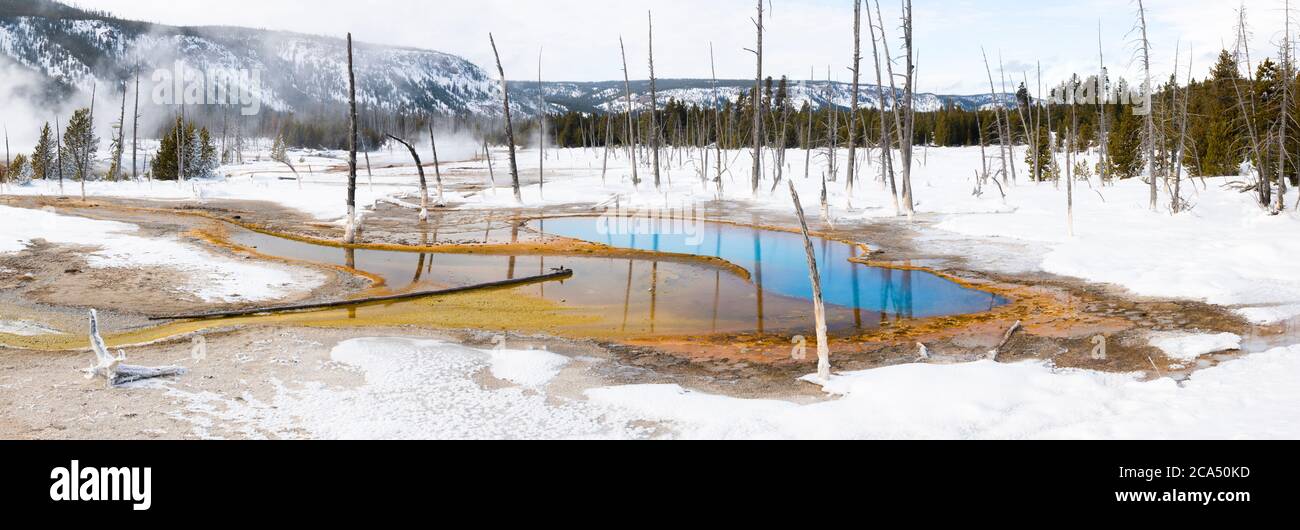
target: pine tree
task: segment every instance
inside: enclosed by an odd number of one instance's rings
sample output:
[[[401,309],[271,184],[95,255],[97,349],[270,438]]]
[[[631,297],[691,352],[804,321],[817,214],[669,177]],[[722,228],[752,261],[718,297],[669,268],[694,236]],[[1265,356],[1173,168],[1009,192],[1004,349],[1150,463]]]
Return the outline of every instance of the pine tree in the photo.
[[[62,144],[62,155],[72,168],[74,178],[83,182],[91,176],[93,161],[98,150],[99,138],[95,137],[89,108],[82,108],[76,110],[66,127]]]
[[[57,170],[54,166],[56,155],[53,135],[49,124],[45,123],[43,127],[37,144],[31,158],[31,162],[34,178],[39,179],[45,179],[51,176]]]
[[[30,182],[33,176],[33,171],[26,155],[19,152],[11,161],[6,172],[6,179],[13,184],[24,185]]]

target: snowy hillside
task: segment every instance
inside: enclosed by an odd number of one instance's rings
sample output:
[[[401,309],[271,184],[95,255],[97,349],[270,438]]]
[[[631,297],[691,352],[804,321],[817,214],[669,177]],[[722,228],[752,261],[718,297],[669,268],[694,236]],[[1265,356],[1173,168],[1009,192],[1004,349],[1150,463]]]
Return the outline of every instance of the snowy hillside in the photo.
[[[568,110],[584,112],[621,111],[625,110],[625,87],[622,81],[581,83],[561,82],[544,84],[545,98],[552,112]],[[691,105],[706,107],[715,103],[734,102],[743,94],[753,90],[753,80],[719,80],[715,99],[712,80],[657,80],[656,87],[658,101],[661,106],[671,100]],[[791,80],[788,86],[790,101],[794,108],[801,108],[805,103],[818,110],[828,103],[847,109],[852,101],[852,88],[850,83]],[[957,96],[917,93],[916,98],[917,111],[935,111],[947,106],[955,106],[967,110],[986,109],[995,106],[995,100],[991,94]],[[648,81],[632,81],[631,87],[634,108],[639,111],[650,107],[650,87]],[[874,85],[863,84],[859,89],[859,104],[868,108],[878,106],[879,94],[884,94],[888,107],[889,87],[881,91]],[[510,88],[518,93],[520,98],[536,101],[538,88],[536,82],[513,82]],[[1003,104],[1014,107],[1017,101],[1013,94],[1001,94]],[[897,96],[903,96],[900,88]]]
[[[84,13],[75,18],[36,16],[16,16],[8,3],[0,3],[0,54],[45,76],[52,86],[90,91],[91,85],[111,86],[130,76],[138,61],[145,86],[156,69],[173,70],[177,60],[198,71],[259,72],[261,83],[239,83],[259,96],[262,105],[277,110],[301,110],[346,101],[346,47],[343,39],[290,33],[223,27],[182,28],[119,20]],[[362,104],[390,108],[416,108],[451,113],[490,113],[496,110],[499,88],[481,68],[459,57],[439,52],[357,43],[355,54],[359,95]]]
[[[339,38],[229,27],[177,27],[122,20],[101,14],[85,12],[46,0],[0,0],[0,61],[6,57],[44,77],[51,95],[74,89],[88,92],[96,82],[103,89],[131,76],[138,61],[146,90],[151,84],[151,73],[158,69],[173,70],[177,61],[202,72],[260,72],[260,82],[239,84],[259,96],[262,106],[278,111],[303,111],[346,101],[345,42]],[[360,103],[369,107],[494,116],[501,112],[499,83],[486,70],[458,56],[435,51],[387,46],[358,42],[355,55]],[[624,109],[624,84],[620,81],[600,82],[558,82],[545,84],[546,107],[551,112],[594,112]],[[852,91],[847,83],[828,83],[795,81],[790,83],[790,97],[796,108],[808,103],[817,109],[829,103],[848,108]],[[659,103],[671,100],[705,106],[715,101],[712,80],[659,80]],[[992,95],[950,96],[918,93],[918,111],[933,111],[950,104],[969,110],[992,106]],[[511,81],[513,109],[524,115],[534,115],[540,106],[536,82]],[[736,101],[742,92],[752,89],[752,81],[728,80],[718,81],[717,101]],[[649,108],[649,81],[634,81],[632,85],[634,108]],[[877,87],[864,85],[859,92],[862,106],[875,106],[879,97]],[[1015,105],[1013,95],[1002,95],[1005,104]]]

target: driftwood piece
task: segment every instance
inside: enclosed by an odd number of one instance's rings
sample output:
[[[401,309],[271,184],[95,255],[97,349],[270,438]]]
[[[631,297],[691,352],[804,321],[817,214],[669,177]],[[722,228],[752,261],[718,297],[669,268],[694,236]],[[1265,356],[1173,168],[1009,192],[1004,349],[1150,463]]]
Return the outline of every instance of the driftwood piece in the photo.
[[[188,371],[184,368],[175,366],[157,367],[148,367],[127,365],[122,363],[126,360],[123,350],[119,350],[116,356],[110,354],[100,334],[96,311],[92,309],[90,313],[90,337],[91,347],[96,357],[96,364],[86,369],[86,375],[88,379],[98,376],[104,377],[108,383],[109,387],[118,387],[133,382],[155,378],[182,375]]]
[[[246,310],[149,318],[154,321],[169,320],[196,320],[228,318],[266,314],[352,307],[377,303],[393,302],[464,293],[483,290],[498,289],[566,279],[572,277],[573,270],[558,267],[554,272],[548,274],[434,291],[428,291],[381,297],[375,297],[333,302],[284,306]]]
[[[1009,343],[1016,333],[1022,329],[1022,321],[1017,321],[1007,330],[998,346],[991,352],[992,360],[996,361],[1004,348]]]

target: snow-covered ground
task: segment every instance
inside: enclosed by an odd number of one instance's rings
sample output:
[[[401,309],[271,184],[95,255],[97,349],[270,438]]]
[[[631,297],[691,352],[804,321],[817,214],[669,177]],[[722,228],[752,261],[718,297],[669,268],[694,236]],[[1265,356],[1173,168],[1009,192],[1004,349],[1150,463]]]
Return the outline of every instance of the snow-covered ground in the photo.
[[[249,262],[221,256],[170,237],[160,238],[135,235],[139,228],[132,224],[61,215],[52,211],[25,209],[0,206],[0,253],[12,253],[24,250],[32,241],[43,240],[50,243],[87,246],[95,249],[84,256],[90,266],[96,268],[159,267],[179,271],[187,280],[176,288],[207,302],[259,301],[279,299],[291,294],[308,292],[324,283],[325,277],[309,270],[294,272],[282,266]]]
[[[589,389],[586,400],[559,400],[538,390],[567,364],[551,356],[497,359],[495,353],[439,343],[414,343],[393,339],[365,339],[340,345],[335,359],[367,372],[367,386],[345,392],[318,387],[282,391],[273,408],[212,409],[269,425],[303,425],[317,437],[635,437],[645,433],[627,430],[627,419],[669,421],[675,436],[715,438],[1300,438],[1300,345],[1259,352],[1200,371],[1181,384],[1166,378],[1143,383],[1136,376],[1056,369],[1041,363],[1005,364],[911,365],[838,375],[825,388],[838,398],[811,405],[707,395],[668,385]],[[1251,197],[1226,188],[1236,177],[1187,180],[1182,188],[1192,210],[1173,216],[1163,187],[1159,211],[1148,210],[1148,187],[1137,179],[1104,186],[1096,179],[1076,185],[1073,236],[1067,228],[1065,185],[1027,183],[1023,149],[1016,152],[1020,182],[1007,186],[1005,199],[993,183],[975,195],[975,170],[981,166],[979,148],[918,149],[914,182],[922,244],[935,250],[966,255],[972,264],[1016,271],[1042,271],[1119,286],[1139,295],[1199,300],[1230,307],[1259,324],[1300,316],[1300,276],[1288,258],[1300,254],[1300,219],[1293,209],[1272,217],[1253,204]],[[691,160],[668,162],[663,188],[655,191],[649,171],[641,168],[642,186],[633,187],[624,154],[617,152],[602,180],[603,150],[554,150],[547,152],[545,188],[536,185],[538,150],[519,153],[526,207],[603,202],[617,196],[624,207],[681,208],[720,197],[745,204],[757,212],[791,212],[789,192],[766,181],[757,195],[749,191],[747,152],[728,152],[722,192],[702,182]],[[342,218],[345,174],[320,171],[341,161],[336,152],[317,158],[294,152],[304,183],[282,179],[288,172],[270,161],[221,168],[228,178],[196,183],[91,183],[88,194],[186,200],[223,197],[274,201],[326,221]],[[876,176],[879,162],[870,160],[852,197],[846,193],[843,177],[829,187],[830,215],[837,223],[875,219],[904,224]],[[388,195],[409,196],[417,189],[413,167],[381,168],[407,162],[397,153],[372,157],[374,187],[363,171],[358,189],[363,206]],[[446,197],[460,208],[493,209],[515,207],[503,150],[494,152],[497,189]],[[1241,346],[1239,337],[1190,335],[1152,338],[1171,355],[1183,359]],[[811,156],[811,178],[804,179],[804,151],[791,150],[784,173],[794,181],[809,212],[816,212],[825,156]],[[445,172],[444,179],[488,181],[485,161],[443,164],[474,171]],[[484,370],[517,387],[486,391],[471,376]],[[51,183],[38,183],[17,193],[52,194]],[[119,228],[97,228],[111,239],[129,237]],[[97,260],[126,259],[108,250]],[[1293,208],[1300,199],[1293,190],[1286,199]]]
[[[332,349],[331,360],[364,374],[365,383],[357,388],[331,388],[317,384],[278,384],[275,397],[264,402],[247,395],[238,400],[172,389],[168,390],[188,404],[182,416],[195,423],[201,435],[214,419],[227,422],[251,436],[289,436],[304,432],[315,438],[341,439],[474,438],[637,438],[654,437],[725,439],[1255,439],[1300,437],[1300,386],[1294,383],[1300,370],[1300,346],[1260,353],[1201,371],[1185,384],[1166,379],[1142,382],[1134,375],[1054,369],[1041,362],[1002,364],[989,361],[950,365],[914,364],[836,375],[824,389],[835,398],[807,405],[778,400],[749,400],[689,391],[675,385],[639,385],[588,389],[585,400],[561,397],[549,388],[565,362],[561,356],[541,351],[481,350],[441,342],[396,338],[366,338],[347,341]],[[503,389],[484,386],[476,377],[485,371],[506,385]]]

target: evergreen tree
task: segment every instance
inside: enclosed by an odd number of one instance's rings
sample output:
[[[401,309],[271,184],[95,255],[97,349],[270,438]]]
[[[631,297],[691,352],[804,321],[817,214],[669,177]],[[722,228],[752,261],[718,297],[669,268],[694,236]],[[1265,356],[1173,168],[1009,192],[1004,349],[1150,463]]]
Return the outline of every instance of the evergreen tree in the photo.
[[[24,185],[28,183],[32,180],[33,174],[31,166],[25,154],[18,153],[11,161],[6,172],[6,179],[11,182],[18,185]]]
[[[37,144],[31,158],[31,162],[33,173],[33,178],[40,179],[45,179],[56,173],[55,162],[56,155],[55,150],[55,140],[48,121],[43,127]]]
[[[66,127],[62,144],[62,155],[66,163],[73,171],[73,178],[83,181],[91,176],[93,164],[98,148],[99,138],[95,137],[89,108],[82,108],[76,110]]]

